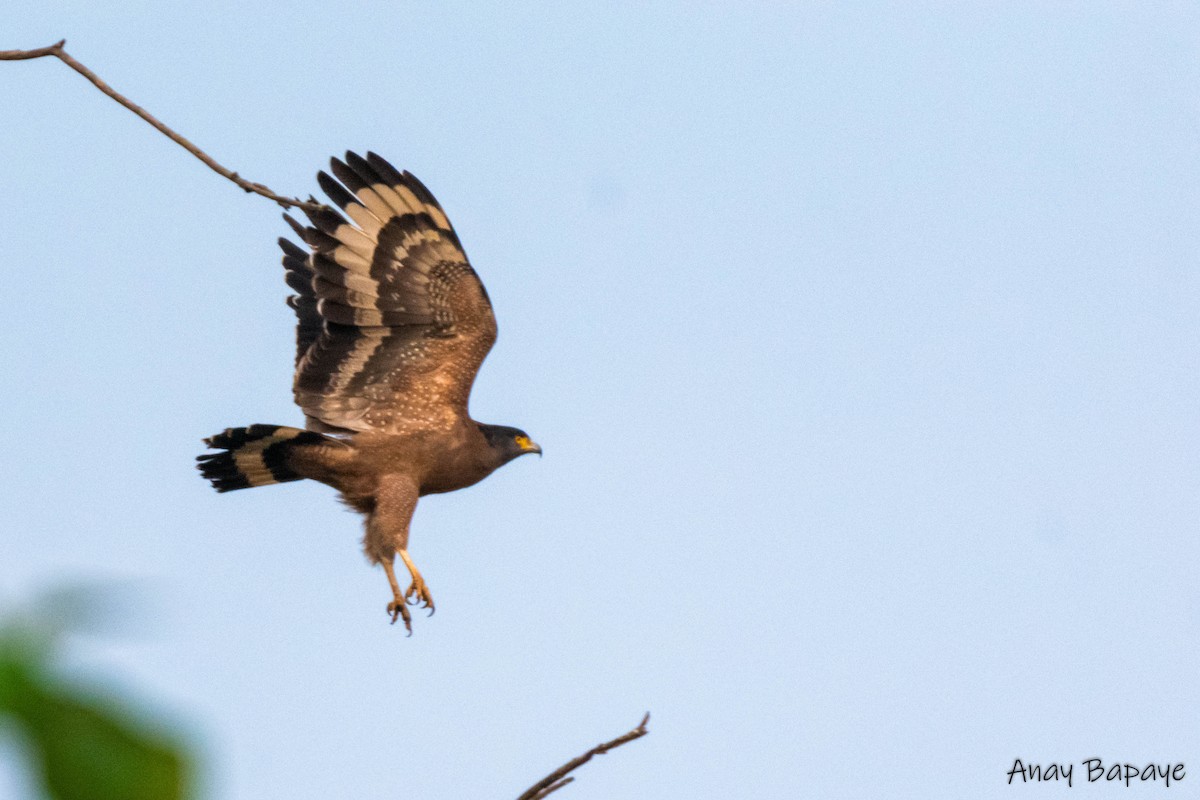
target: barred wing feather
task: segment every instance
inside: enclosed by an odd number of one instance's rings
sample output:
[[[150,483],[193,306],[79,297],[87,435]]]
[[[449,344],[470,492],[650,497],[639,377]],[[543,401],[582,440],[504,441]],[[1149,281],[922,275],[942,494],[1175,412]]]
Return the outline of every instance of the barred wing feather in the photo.
[[[471,266],[448,219],[430,192],[411,173],[401,172],[371,152],[364,158],[347,152],[345,161],[331,160],[332,174],[318,173],[320,187],[341,210],[309,213],[310,227],[288,220],[312,252],[281,239],[288,284],[298,293],[288,302],[297,312],[297,368],[294,384],[295,398],[313,430],[399,432],[404,430],[449,428],[465,417],[473,379],[496,338],[496,323],[486,291]]]

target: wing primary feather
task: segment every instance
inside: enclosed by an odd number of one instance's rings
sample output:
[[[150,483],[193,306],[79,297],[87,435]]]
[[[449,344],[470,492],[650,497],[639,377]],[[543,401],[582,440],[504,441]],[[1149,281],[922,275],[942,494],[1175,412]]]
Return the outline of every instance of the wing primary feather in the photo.
[[[285,221],[297,236],[307,243],[307,227],[292,217],[291,215],[284,213],[282,216]]]
[[[323,171],[318,171],[317,176],[318,184],[326,195],[343,210],[349,205],[357,202],[356,197],[341,184],[327,173]]]
[[[375,235],[390,215],[390,210],[380,218],[379,207],[384,206],[383,201],[374,201],[366,196],[371,194],[368,189],[361,191],[348,181],[346,187],[323,171],[318,173],[318,182],[324,191],[363,232],[370,237]],[[340,163],[335,158],[330,161],[336,171]],[[347,186],[352,190],[347,192]],[[372,205],[377,206],[373,210]]]
[[[324,255],[319,254],[312,259],[312,264],[316,275],[320,276],[328,282],[343,286],[358,292],[378,296],[379,286],[377,282],[367,274],[359,273],[347,269],[331,259]]]
[[[331,282],[320,276],[316,276],[313,280],[313,287],[321,300],[352,308],[376,309],[378,297],[374,292],[363,292],[350,288],[344,283]]]
[[[324,207],[317,211],[312,211],[307,208],[303,209],[305,214],[316,228],[321,232],[330,235],[335,234],[339,227],[349,224],[345,218],[338,213],[327,207]]]
[[[349,188],[355,195],[362,189],[380,180],[372,180],[362,174],[356,169],[345,162],[335,158],[331,160],[331,167],[333,174]],[[352,161],[353,153],[347,152],[347,159]]]
[[[462,246],[446,214],[430,190],[410,172],[404,171],[400,177],[398,185],[412,195],[424,208],[420,209],[429,215],[434,221],[437,227],[448,232],[449,237],[456,247],[462,250]]]
[[[295,258],[303,262],[307,257],[308,253],[289,239],[280,236],[277,242],[287,257]]]
[[[314,275],[314,271],[308,262],[308,253],[287,238],[279,237],[278,242],[284,253],[282,263],[285,269],[285,280],[288,286],[302,295],[311,296],[313,292],[311,282]]]
[[[414,193],[421,201],[441,211],[441,206],[427,187],[417,178],[406,170],[403,174],[404,182]]]
[[[309,299],[307,296],[313,294],[312,280],[312,276],[305,276],[289,270],[285,275],[285,281],[289,288],[307,297],[302,299]],[[288,297],[288,304],[296,309],[295,302],[299,302],[295,296]]]
[[[349,151],[346,154],[346,163],[348,168],[357,179],[365,185],[370,185],[383,183],[387,183],[384,177],[376,170],[372,167],[368,161],[357,154]]]
[[[351,307],[323,298],[318,301],[318,311],[325,320],[343,325],[359,327],[379,327],[383,325],[383,316],[378,310],[372,309]]]
[[[402,174],[387,161],[373,152],[368,151],[366,159],[367,163],[382,179],[386,183],[390,185],[403,184],[404,180]]]
[[[335,238],[314,228],[306,228],[304,237],[307,244],[315,251],[319,253],[329,253],[341,246],[341,242]]]

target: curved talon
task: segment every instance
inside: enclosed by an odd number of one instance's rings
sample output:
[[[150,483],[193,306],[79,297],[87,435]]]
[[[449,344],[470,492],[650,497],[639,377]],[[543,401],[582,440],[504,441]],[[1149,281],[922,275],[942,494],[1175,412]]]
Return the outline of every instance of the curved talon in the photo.
[[[411,636],[411,627],[408,622],[410,617],[407,606],[415,606],[419,608],[428,608],[431,616],[434,612],[434,602],[427,585],[404,548],[395,552],[403,561],[413,579],[408,588],[401,594],[390,563],[386,560],[382,562],[387,572],[395,599],[394,603],[388,607],[395,619],[395,613],[400,613],[404,617]]]
[[[412,636],[411,615],[403,602],[391,601],[387,607],[387,611],[391,616],[391,623],[393,626],[398,619],[403,619],[408,636]]]
[[[415,581],[410,586],[405,593],[405,599],[408,604],[421,608],[434,608],[434,602],[428,588],[423,581]]]
[[[395,599],[387,604],[387,612],[391,617],[391,624],[395,624],[398,619],[403,618],[408,635],[412,636],[411,615],[406,606],[405,600],[401,593],[395,577],[391,561],[385,560],[382,563]]]

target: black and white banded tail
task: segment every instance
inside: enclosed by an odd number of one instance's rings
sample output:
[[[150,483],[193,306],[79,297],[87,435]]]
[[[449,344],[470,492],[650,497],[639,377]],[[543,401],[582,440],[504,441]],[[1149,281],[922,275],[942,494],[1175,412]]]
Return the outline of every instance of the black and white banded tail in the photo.
[[[204,440],[207,447],[223,451],[197,456],[198,468],[218,492],[223,492],[303,479],[290,465],[290,456],[297,447],[326,443],[329,439],[320,433],[284,426],[257,424],[248,427],[232,428]]]

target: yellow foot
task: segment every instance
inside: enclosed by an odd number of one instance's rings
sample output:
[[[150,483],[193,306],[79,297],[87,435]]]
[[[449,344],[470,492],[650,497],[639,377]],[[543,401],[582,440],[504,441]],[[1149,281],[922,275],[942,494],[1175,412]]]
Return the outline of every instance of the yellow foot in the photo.
[[[426,584],[418,572],[414,577],[414,581],[406,591],[405,596],[407,602],[420,608],[429,608],[429,616],[435,612],[435,606],[432,597]]]
[[[388,604],[387,611],[391,617],[392,625],[399,619],[403,619],[408,635],[412,635],[411,615],[403,598],[397,595],[397,598]]]
[[[412,577],[413,581],[405,593],[405,599],[411,604],[429,609],[430,616],[434,613],[435,608],[433,600],[425,581],[413,563],[406,550],[402,549],[397,551],[398,555],[402,558]]]

